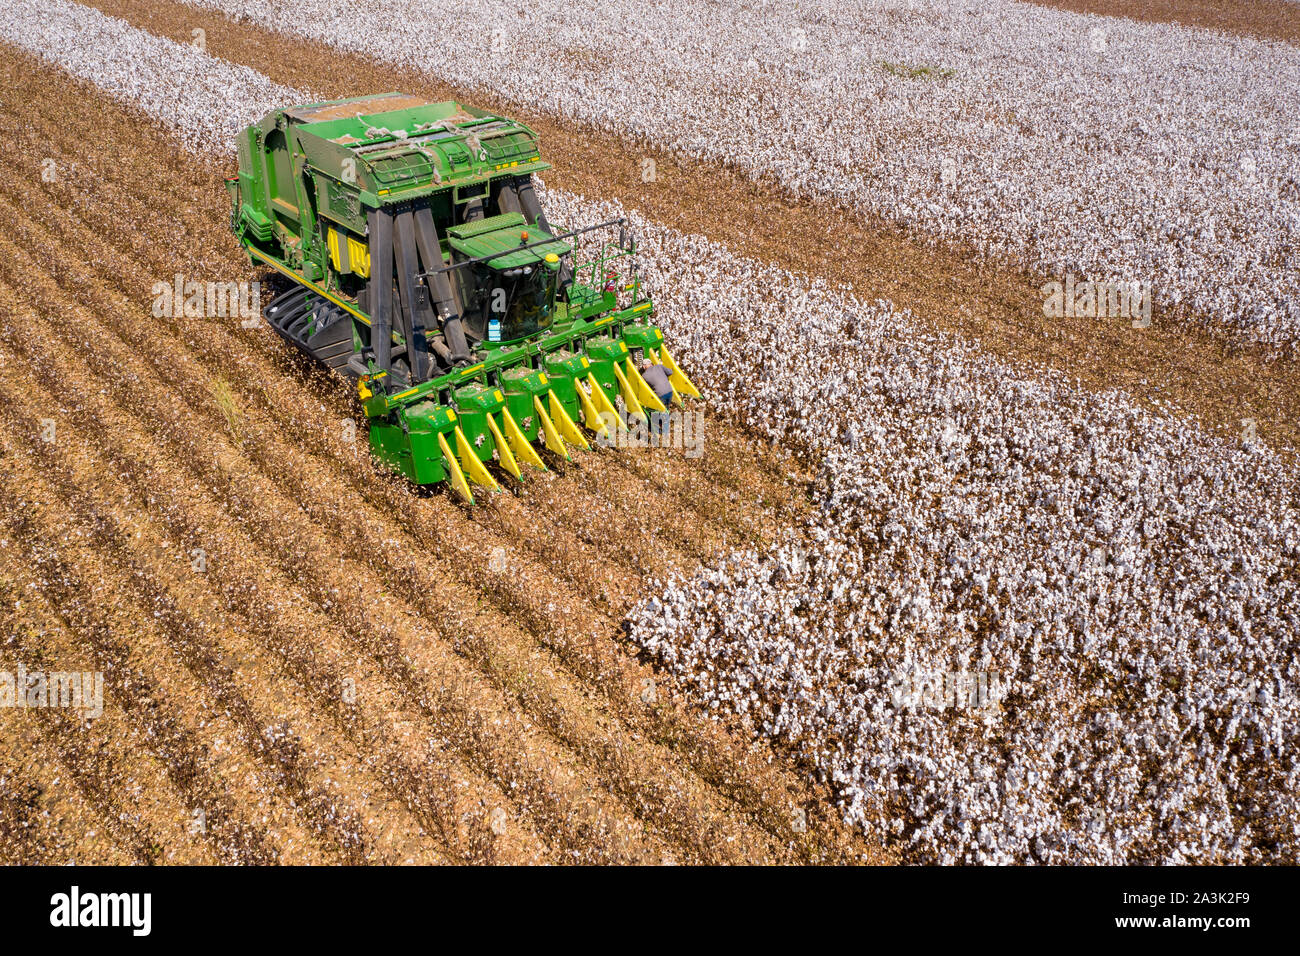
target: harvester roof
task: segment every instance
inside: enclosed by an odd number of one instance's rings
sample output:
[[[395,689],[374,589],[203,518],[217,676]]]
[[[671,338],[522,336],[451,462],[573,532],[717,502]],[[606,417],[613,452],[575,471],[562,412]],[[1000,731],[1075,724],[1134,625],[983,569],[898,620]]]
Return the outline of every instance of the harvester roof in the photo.
[[[551,235],[537,226],[529,226],[522,215],[511,212],[449,228],[448,233],[450,246],[467,259],[476,259],[492,256],[487,265],[500,270],[529,266],[545,260],[549,256],[562,257],[571,250],[571,246],[563,241],[548,241]]]
[[[536,133],[522,123],[453,101],[429,102],[408,94],[388,93],[292,107],[282,112],[294,126],[312,165],[334,178],[357,181],[380,198],[401,192],[404,199],[417,192],[482,181],[496,176],[536,172],[549,167],[539,157]],[[356,162],[345,167],[349,154]]]
[[[292,108],[286,111],[287,115],[298,121],[308,133],[339,144],[357,146],[389,139],[403,140],[427,132],[455,133],[451,127],[495,121],[517,126],[510,121],[452,101],[430,102],[419,97],[397,93],[388,93]]]

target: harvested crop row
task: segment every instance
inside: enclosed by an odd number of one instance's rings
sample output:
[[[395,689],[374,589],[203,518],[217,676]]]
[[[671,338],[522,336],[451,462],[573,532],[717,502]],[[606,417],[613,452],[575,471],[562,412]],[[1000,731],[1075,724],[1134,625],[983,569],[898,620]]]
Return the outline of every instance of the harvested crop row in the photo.
[[[125,865],[138,861],[130,851],[106,837],[102,804],[85,795],[60,761],[51,758],[56,749],[50,746],[42,719],[31,713],[12,717],[13,726],[0,740],[0,833],[6,838],[0,842],[0,862],[6,865],[30,864],[55,865],[85,857],[109,865]],[[178,862],[211,863],[214,859],[197,855],[181,855]]]
[[[402,755],[425,750],[407,734],[390,734],[387,728],[410,729],[410,714],[405,712],[408,687],[389,688],[363,656],[339,646],[347,638],[319,612],[312,614],[291,582],[268,573],[275,564],[251,545],[220,503],[204,500],[200,485],[154,450],[152,433],[121,410],[130,405],[129,395],[118,392],[126,401],[119,408],[94,395],[57,421],[76,436],[77,453],[85,457],[101,429],[117,439],[103,446],[100,483],[113,486],[118,500],[133,501],[159,525],[138,530],[144,541],[161,543],[159,578],[166,579],[176,569],[211,586],[216,603],[204,593],[192,594],[186,605],[202,611],[207,619],[221,621],[231,636],[218,656],[239,661],[262,653],[259,647],[241,647],[241,635],[254,635],[325,713],[335,717],[350,744],[325,747],[331,772],[364,780],[368,772],[378,773],[433,831],[454,842],[458,837],[456,819],[481,816],[478,807],[508,802],[491,788],[471,787],[472,774],[453,762],[448,765],[432,752],[411,767]],[[58,332],[19,302],[11,302],[10,313],[23,321],[10,339],[23,350],[18,366],[40,371],[44,382],[61,394],[77,376],[77,354],[58,341]],[[141,380],[130,354],[108,346],[113,338],[55,290],[41,290],[41,298],[79,317],[82,332],[95,334],[107,360]],[[381,839],[387,845],[398,844],[402,829],[391,813]],[[420,857],[416,847],[400,846],[390,855],[397,859]],[[202,544],[203,573],[193,574],[194,545]],[[354,700],[350,705],[340,687],[350,683]],[[457,854],[472,859],[469,848],[461,846]],[[110,475],[130,483],[120,490]],[[22,253],[10,252],[21,270]],[[290,722],[296,727],[310,719],[306,716]],[[454,813],[457,802],[471,802]]]
[[[771,177],[797,194],[846,205],[938,239],[961,238],[987,253],[1010,255],[1054,275],[1146,282],[1164,303],[1185,303],[1214,321],[1265,342],[1293,348],[1300,337],[1300,309],[1289,277],[1295,266],[1294,232],[1300,211],[1300,170],[1291,104],[1300,96],[1300,49],[1178,26],[1089,17],[1005,0],[975,4],[950,0],[852,1],[802,8],[760,0],[705,4],[673,0],[648,19],[635,3],[613,2],[578,10],[558,0],[542,0],[523,10],[490,2],[463,4],[451,20],[428,0],[408,0],[399,18],[388,7],[341,12],[326,0],[286,7],[266,0],[199,0],[194,4],[268,26],[291,38],[306,38],[422,70],[463,88],[492,88],[505,99],[697,157],[728,163],[753,177]],[[462,56],[486,37],[494,55],[484,58]],[[1257,96],[1259,76],[1269,77],[1270,95]],[[427,42],[430,22],[439,22],[439,43]]]
[[[187,833],[196,822],[181,793],[169,779],[166,766],[150,753],[130,745],[131,723],[119,709],[105,707],[102,714],[89,721],[65,712],[33,709],[12,716],[22,726],[3,743],[15,742],[15,753],[0,757],[3,775],[15,785],[0,787],[12,817],[2,825],[12,841],[4,841],[10,862],[34,860],[57,863],[76,858],[133,863],[210,863],[216,860],[201,841],[193,841]],[[6,537],[0,552],[0,624],[9,638],[10,653],[35,671],[47,666],[93,673],[95,661],[79,651],[75,639],[22,570],[10,564],[17,551]],[[56,755],[47,766],[41,758]],[[126,785],[116,786],[117,774]]]
[[[108,290],[113,307],[97,316],[95,311],[86,310],[80,313],[81,320],[73,326],[61,325],[56,327],[34,316],[29,318],[31,333],[65,339],[65,349],[77,349],[88,338],[92,337],[107,344],[106,357],[112,357],[109,361],[92,365],[100,383],[113,385],[110,393],[121,402],[120,406],[144,417],[137,419],[133,430],[143,436],[148,430],[141,431],[146,421],[151,428],[164,421],[172,423],[171,431],[184,443],[192,442],[188,435],[198,438],[204,432],[187,427],[184,418],[177,418],[177,410],[159,402],[168,390],[176,389],[176,394],[185,396],[189,406],[188,413],[209,432],[218,434],[226,428],[208,387],[215,381],[216,369],[205,371],[202,378],[195,379],[193,370],[210,360],[171,345],[164,346],[161,355],[150,349],[147,332],[152,320],[142,313],[147,311],[147,298],[137,289],[141,279],[149,278],[148,273],[167,259],[166,241],[152,235],[160,218],[159,211],[169,197],[160,197],[156,206],[149,204],[134,209],[126,199],[125,187],[101,181],[89,185],[83,182],[70,187],[56,183],[46,186],[58,200],[51,205],[78,210],[80,216],[96,224],[94,229],[77,228],[57,219],[41,224],[25,216],[16,206],[12,208],[17,219],[27,223],[25,229],[38,231],[28,233],[29,248],[64,247],[69,255],[56,257],[50,264],[27,261],[16,267],[11,279],[27,289],[27,294],[35,301],[45,300],[57,295],[72,295],[88,304],[93,303],[102,308],[104,301],[103,294]],[[346,471],[342,466],[355,470],[359,463],[364,470],[364,478],[357,474],[352,479],[354,486],[341,489],[345,496],[355,494],[362,500],[384,501],[389,499],[401,501],[401,509],[418,517],[426,514],[441,516],[433,523],[426,518],[412,522],[427,537],[441,536],[443,532],[463,536],[476,526],[443,498],[424,499],[381,479],[371,471],[355,448],[335,439],[339,419],[332,416],[323,401],[338,403],[328,385],[303,381],[295,363],[285,355],[278,343],[263,340],[250,352],[250,342],[240,341],[239,337],[230,336],[216,353],[224,355],[228,363],[226,373],[230,380],[238,380],[235,370],[245,366],[262,369],[262,387],[241,410],[248,430],[248,446],[238,445],[237,457],[253,452],[258,471],[272,466],[276,457],[283,459],[283,449],[277,453],[274,435],[299,433],[312,436],[311,444],[317,446],[308,452],[307,461],[315,461],[318,455],[328,452],[324,461],[311,465],[314,473],[322,464],[327,468],[321,475],[333,474],[329,481],[337,482]],[[759,811],[772,827],[778,825],[775,811],[766,810],[764,795],[753,791],[753,783],[736,784],[748,774],[740,768],[757,764],[762,755],[739,753],[729,756],[728,749],[735,749],[735,742],[727,743],[725,736],[706,730],[698,735],[688,729],[693,724],[684,718],[678,705],[650,709],[640,705],[641,710],[651,713],[638,719],[643,733],[649,731],[674,753],[683,755],[670,758],[678,761],[684,758],[689,766],[698,767],[712,782],[709,786],[726,786],[730,795],[722,802],[724,807],[733,799],[745,800],[746,814]],[[98,244],[96,237],[104,234],[102,212],[124,204],[130,211],[125,219],[118,212],[118,221],[138,221],[143,237],[138,251],[131,254],[139,261],[154,264],[146,265],[143,273],[127,259],[121,261],[125,268],[112,269],[98,275],[73,267],[70,262],[99,259],[111,262],[112,249]],[[568,656],[574,660],[583,659],[601,663],[590,671],[592,680],[626,669],[629,664],[617,653],[612,653],[604,645],[608,640],[608,636],[600,635],[598,641],[591,641],[591,635],[585,635],[592,648],[574,648]],[[244,497],[237,483],[222,486],[210,485],[212,490],[203,494],[221,494],[222,498],[208,499],[214,503],[224,500],[224,506],[234,513],[252,516],[260,507],[253,498]],[[67,292],[60,293],[57,288],[33,286],[21,275],[29,270],[48,271],[57,278],[60,287],[67,283]],[[474,662],[493,659],[502,660],[496,641],[489,636],[485,642],[481,637],[477,643],[487,645],[468,652],[468,659]],[[157,161],[141,154],[138,161],[130,156],[117,157],[116,162],[129,171],[123,175],[122,182],[139,182],[130,178],[136,174],[130,170],[138,163],[140,169],[156,166]],[[747,840],[740,829],[732,833],[733,841],[756,859],[774,850],[762,850],[762,846],[771,846],[764,837],[757,844]],[[765,779],[773,783],[772,794],[785,792],[795,799],[788,780],[781,780],[779,770],[769,769],[756,775],[759,780]],[[641,767],[631,763],[618,772],[649,773],[662,778],[665,768],[662,757],[655,756],[654,763]],[[310,403],[306,410],[281,400],[297,393],[300,397],[305,384],[309,395],[316,392],[323,404]],[[194,446],[183,444],[171,446],[163,443],[164,459],[155,459],[164,465],[169,459],[174,465],[185,462],[183,448]],[[107,445],[99,445],[102,453],[115,455],[119,466],[115,471],[123,471],[125,448],[118,439]],[[222,225],[220,219],[214,216],[214,223],[205,228],[197,227],[195,231],[200,246],[208,237],[218,237]],[[197,206],[201,209],[209,200],[201,194],[185,194],[182,187],[180,199],[181,208]],[[106,420],[116,420],[124,435],[133,434],[126,420],[112,418],[110,406],[103,406],[102,411]],[[524,502],[510,507],[511,520],[517,522],[527,514]],[[51,387],[62,377],[70,373],[70,365],[66,363],[48,380]],[[571,703],[561,700],[560,709],[548,711],[557,719],[572,709]],[[688,487],[675,480],[676,470],[668,469],[674,478],[667,487],[677,488],[676,494],[688,492]],[[494,617],[484,620],[486,634],[490,635],[502,623]],[[622,746],[632,754],[645,748],[630,737]],[[132,391],[145,381],[154,383],[146,395],[133,396]],[[294,488],[295,492],[319,492],[327,487],[300,484]],[[182,521],[165,530],[179,539],[187,524]],[[41,366],[33,343],[25,354],[26,361]],[[576,700],[573,688],[567,689],[561,684],[553,684],[555,691]],[[224,262],[223,268],[229,270],[228,260],[218,256],[193,262],[201,267],[203,262]],[[219,185],[209,173],[202,177],[205,187],[219,189]],[[575,795],[581,790],[595,792],[601,788],[594,780],[584,787],[572,790]],[[267,376],[268,361],[288,368]],[[329,598],[326,592],[320,590],[312,599],[319,606]],[[287,471],[272,470],[277,481],[286,481],[291,477]],[[600,540],[588,526],[580,525],[580,531],[594,541]],[[425,713],[424,718],[434,724],[445,719],[436,713]],[[480,553],[477,557],[479,566],[473,573],[477,576],[483,574],[482,565],[487,555]],[[114,344],[114,339],[120,336],[131,345],[126,351]],[[817,853],[817,837],[813,841],[804,840],[808,852]],[[789,804],[786,803],[779,814],[788,828]],[[686,778],[678,777],[675,787],[687,782],[688,789],[698,789],[699,784],[689,784]],[[581,579],[585,573],[580,565],[570,570],[576,579]],[[306,566],[295,572],[291,565],[284,573],[306,575]],[[745,460],[744,449],[734,444],[739,462]],[[627,470],[613,459],[608,467],[615,471]],[[60,154],[56,150],[61,166],[71,158],[71,154]],[[187,336],[179,326],[174,328],[178,342]],[[273,445],[262,445],[262,434],[270,434]],[[98,387],[81,389],[84,393],[95,394],[102,388],[102,384]],[[336,519],[321,513],[314,516],[320,520],[332,522]],[[713,830],[717,837],[726,839],[726,826],[721,830]],[[113,142],[114,135],[105,134],[101,137],[106,144]],[[690,850],[673,853],[684,858],[692,857]],[[26,103],[41,103],[42,97],[28,97]],[[744,486],[746,479],[737,477],[731,484]],[[116,135],[119,143],[126,139],[126,134],[120,130]],[[694,843],[697,853],[705,845],[697,839]],[[155,510],[155,520],[161,520],[164,512]],[[383,537],[391,537],[394,528],[383,531]],[[337,551],[338,545],[325,545],[327,551]],[[140,365],[141,356],[147,356],[150,364]],[[200,211],[193,216],[199,223],[204,219]],[[98,324],[105,319],[111,319],[111,324],[105,327]],[[571,732],[585,732],[578,723]],[[23,254],[15,252],[14,259],[22,262]],[[80,308],[67,299],[66,307]],[[238,584],[238,577],[229,578],[233,586]],[[197,458],[211,460],[210,452]],[[187,172],[178,178],[183,181],[191,175]],[[19,156],[13,156],[22,165],[27,165]],[[251,342],[259,342],[259,336],[251,336]],[[123,293],[128,287],[133,291],[130,296]],[[264,447],[270,449],[264,454],[257,449]],[[205,468],[201,468],[196,476],[201,478]],[[671,781],[676,772],[670,772],[667,779]],[[768,477],[759,477],[760,482],[768,482]],[[632,706],[624,705],[631,716]],[[627,596],[619,596],[620,606]],[[645,848],[653,850],[653,840]],[[666,506],[670,499],[666,497],[662,500]],[[630,477],[625,482],[631,490]],[[192,462],[184,467],[193,470]],[[681,823],[674,821],[673,826],[681,827]],[[372,486],[377,490],[360,490]],[[376,513],[368,512],[372,521]],[[158,391],[158,385],[162,385],[165,391]],[[177,492],[181,492],[184,486],[177,486]],[[520,648],[526,647],[526,642],[518,644]],[[564,481],[569,479],[557,478],[552,481]],[[120,321],[114,317],[119,314],[123,317]],[[344,511],[343,518],[348,519],[348,513]],[[629,681],[634,689],[637,682]],[[168,322],[158,323],[166,328]],[[524,696],[536,695],[527,691]],[[363,610],[365,605],[354,605]],[[703,840],[705,831],[699,831]],[[97,131],[90,138],[100,135]],[[528,676],[525,669],[521,676]],[[219,341],[224,335],[216,335]],[[299,396],[298,405],[303,406]],[[49,102],[57,101],[50,97]]]
[[[449,607],[427,596],[447,590],[447,581],[458,573],[456,567],[434,568],[411,564],[377,569],[382,575],[387,570],[394,570],[393,579],[407,599],[422,603],[424,613],[436,621],[446,614]],[[169,369],[186,367],[193,364],[193,356],[171,358],[161,361],[157,369],[132,372],[134,362],[130,353],[106,347],[112,340],[112,335],[96,328],[93,318],[85,316],[78,323],[80,334],[88,336],[101,344],[92,362],[95,371],[110,379],[121,371],[131,372],[129,381],[138,381],[167,375]],[[319,519],[335,526],[335,531],[351,542],[347,552],[365,554],[369,541],[384,540],[396,543],[394,536],[402,533],[394,527],[367,527],[367,521],[376,521],[375,515],[368,518],[345,512],[335,514],[337,506],[326,509],[314,509]],[[256,476],[223,476],[220,484],[227,494],[239,495],[242,488],[247,487],[250,493],[240,510],[249,514],[259,509],[276,494],[269,486],[260,488]],[[281,520],[273,527],[268,523],[268,541],[278,541],[284,551],[308,554],[321,553],[324,544],[296,540]],[[294,489],[294,500],[332,502],[340,499],[341,493],[328,487],[314,486]],[[331,592],[328,580],[323,580],[319,566],[299,570],[322,595],[336,593],[342,582]],[[206,396],[203,390],[189,388],[184,380],[179,378],[169,383],[179,395],[191,395],[196,403],[202,403]],[[671,774],[662,769],[637,775],[639,780],[665,779],[664,786],[677,790],[682,786],[682,781],[673,781]],[[274,468],[289,456],[273,447],[266,451],[263,460],[266,467]],[[135,401],[149,401],[149,395],[138,399],[130,388],[124,387],[116,397],[124,406]],[[253,434],[261,430],[250,420],[242,446],[246,451],[255,450]],[[168,408],[160,406],[147,411],[145,420],[162,420],[169,416]],[[51,244],[45,237],[21,235],[30,247],[46,246]],[[171,432],[183,434],[192,424],[172,419]],[[590,745],[598,738],[570,732],[574,740]],[[217,412],[209,410],[209,427],[219,429],[221,424]],[[281,480],[298,480],[302,471],[301,462],[292,474],[281,476]],[[358,630],[372,630],[375,624],[362,619],[356,625]],[[31,298],[50,300],[51,293],[33,290]],[[23,215],[15,209],[10,215],[21,225]],[[37,342],[57,334],[48,329],[45,336],[37,335]],[[545,588],[530,588],[527,593],[546,594]],[[513,575],[527,579],[516,563]],[[153,345],[154,352],[171,347],[160,343]],[[518,617],[529,608],[511,607]],[[33,271],[19,266],[16,271],[19,275]],[[537,613],[537,623],[544,626],[545,616]],[[509,588],[520,587],[520,580],[512,580]],[[358,574],[345,575],[344,580],[354,580]],[[214,534],[210,530],[204,540],[211,540]],[[679,815],[670,815],[669,819],[676,821]],[[21,262],[21,253],[13,256]],[[93,287],[93,283],[82,283],[87,287]],[[88,254],[79,258],[95,258]],[[40,353],[33,349],[33,358]],[[560,612],[561,619],[569,617]]]
[[[147,435],[121,412],[100,400],[80,409],[58,408],[60,425],[80,437],[73,454],[99,468],[100,480],[80,489],[83,512],[95,495],[108,494],[105,510],[115,501],[140,502],[133,511],[141,553],[152,553],[151,577],[181,591],[186,575],[192,581],[184,605],[200,634],[211,620],[222,625],[221,641],[210,646],[215,665],[241,669],[256,663],[269,673],[285,672],[295,683],[239,677],[238,684],[259,687],[276,705],[276,737],[296,756],[295,768],[324,767],[351,792],[351,803],[372,813],[390,801],[379,794],[386,790],[411,807],[441,840],[451,842],[458,859],[482,859],[472,848],[462,845],[455,811],[459,794],[437,784],[454,778],[462,799],[478,797],[458,809],[463,819],[476,820],[484,815],[483,807],[508,803],[490,788],[474,787],[474,776],[455,764],[443,765],[434,752],[411,768],[402,755],[426,750],[409,739],[386,741],[411,723],[404,709],[405,694],[389,694],[363,658],[347,654],[328,623],[307,621],[295,628],[294,620],[306,617],[292,585],[269,576],[265,566],[242,567],[238,531],[232,531],[223,510],[206,505],[191,481],[176,480],[165,462],[158,464]],[[378,859],[417,860],[423,856],[415,825],[389,808],[382,833],[371,834]],[[512,852],[512,841],[493,841],[493,858],[536,858],[536,846]],[[199,575],[192,570],[188,547],[198,540],[212,548]],[[325,715],[346,738],[334,741],[327,730],[311,731],[318,715]],[[64,367],[53,366],[50,377],[54,381],[76,380]],[[350,705],[339,684],[350,679],[357,690]],[[94,434],[97,423],[117,438],[112,444]],[[58,407],[36,384],[25,391]]]

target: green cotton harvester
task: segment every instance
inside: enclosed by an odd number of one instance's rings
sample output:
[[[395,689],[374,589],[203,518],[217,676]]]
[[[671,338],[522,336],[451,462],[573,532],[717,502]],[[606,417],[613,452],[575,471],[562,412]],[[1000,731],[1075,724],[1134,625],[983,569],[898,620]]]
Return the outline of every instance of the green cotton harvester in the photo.
[[[277,333],[320,362],[355,381],[369,423],[372,454],[421,485],[446,481],[472,503],[471,484],[497,489],[491,463],[518,479],[524,467],[546,469],[541,449],[567,460],[570,446],[590,447],[583,430],[608,437],[630,417],[666,409],[639,372],[643,359],[666,366],[676,405],[700,394],[670,355],[635,270],[635,242],[621,219],[558,235],[546,222],[531,177],[550,166],[540,159],[536,134],[523,124],[464,105],[390,93],[276,110],[238,135],[238,176],[226,182],[232,198],[232,229],[252,259],[293,280],[263,311]],[[573,243],[581,235],[592,256],[578,263]]]

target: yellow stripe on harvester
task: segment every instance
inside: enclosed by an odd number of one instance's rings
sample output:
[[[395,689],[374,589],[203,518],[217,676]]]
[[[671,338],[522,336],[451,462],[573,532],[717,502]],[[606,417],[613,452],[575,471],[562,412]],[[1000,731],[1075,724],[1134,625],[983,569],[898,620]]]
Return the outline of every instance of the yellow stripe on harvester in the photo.
[[[533,395],[534,408],[539,420],[545,445],[553,452],[567,460],[571,460],[566,447],[557,429],[541,403],[539,396]]]
[[[499,490],[498,484],[480,460],[458,424],[453,430],[457,449],[462,467],[470,479],[477,484],[487,487],[492,490]]]
[[[548,391],[549,399],[549,408],[551,420],[564,439],[581,447],[585,450],[590,450],[590,446],[585,437],[572,420],[554,391]]]
[[[521,479],[521,470],[502,432],[490,413],[485,417],[488,428],[493,438],[498,458],[503,468],[517,479]]]
[[[253,247],[248,247],[249,252],[261,259],[266,263],[288,277],[310,289],[317,294],[342,308],[368,326],[372,324],[367,316],[337,297],[329,293],[314,283],[304,278],[281,264],[268,255]]]

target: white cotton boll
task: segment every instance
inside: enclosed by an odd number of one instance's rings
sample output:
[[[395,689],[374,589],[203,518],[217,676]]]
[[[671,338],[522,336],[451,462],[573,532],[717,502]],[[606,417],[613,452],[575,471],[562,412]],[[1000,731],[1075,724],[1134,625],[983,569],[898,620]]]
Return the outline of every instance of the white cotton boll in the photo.
[[[802,361],[823,370],[816,395],[834,395],[841,421],[796,436],[823,461],[812,494],[819,507],[806,534],[822,557],[812,574],[795,573],[796,543],[738,555],[670,589],[680,617],[699,625],[687,630],[639,616],[631,636],[644,647],[690,646],[692,668],[661,659],[688,687],[704,678],[718,705],[749,715],[837,788],[847,821],[905,847],[916,860],[1084,862],[1264,861],[1259,846],[1294,855],[1297,839],[1270,822],[1296,815],[1296,709],[1250,692],[1251,711],[1220,721],[1216,695],[1240,676],[1294,656],[1300,618],[1296,539],[1297,482],[1279,458],[1237,453],[1185,422],[1142,412],[1120,393],[1092,396],[1049,376],[1028,380],[955,339],[924,337],[884,302],[871,306],[806,288],[796,279],[701,241],[690,247],[707,272],[754,275],[777,295],[800,295],[808,329],[835,330],[848,312],[873,331],[852,343],[863,364],[844,360],[844,343],[829,335],[809,338]],[[733,352],[705,350],[700,369],[720,410],[777,439],[789,412],[775,393],[739,387],[748,371]],[[909,706],[896,682],[974,662],[1000,678],[979,710]],[[760,605],[818,607],[818,625],[810,630],[795,616],[749,618],[737,628],[719,628],[700,584],[707,579],[713,594],[739,588]],[[661,277],[660,314],[666,326],[700,324],[671,279],[682,240],[645,224],[646,252]],[[1252,838],[1239,839],[1247,781],[1277,804],[1281,817],[1251,817]],[[1230,735],[1258,741],[1230,782],[1219,777]],[[908,819],[884,819],[870,793],[897,792],[911,808]],[[983,823],[967,836],[933,817],[940,806]],[[1096,825],[1122,807],[1133,824],[1117,836]],[[745,335],[770,334],[770,316],[744,314]],[[1067,794],[1098,816],[1083,817],[1060,806]],[[848,709],[841,694],[861,687],[863,706]],[[1159,720],[1132,701],[1165,701]],[[1157,806],[1144,797],[1152,785],[1172,796]],[[1190,826],[1203,832],[1194,843],[1172,837]],[[962,471],[952,471],[949,454],[963,448]],[[1200,640],[1206,614],[1219,630]],[[850,432],[873,450],[851,450]],[[1001,702],[1014,689],[1016,707]]]
[[[185,145],[196,152],[233,151],[236,133],[271,110],[313,99],[309,94],[276,84],[256,71],[216,59],[192,47],[141,31],[121,20],[69,0],[17,0],[0,8],[0,38],[52,60],[73,75],[91,81],[112,95],[139,105],[144,113],[183,131]]]

